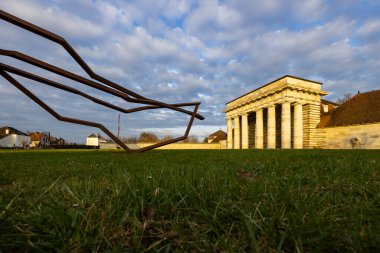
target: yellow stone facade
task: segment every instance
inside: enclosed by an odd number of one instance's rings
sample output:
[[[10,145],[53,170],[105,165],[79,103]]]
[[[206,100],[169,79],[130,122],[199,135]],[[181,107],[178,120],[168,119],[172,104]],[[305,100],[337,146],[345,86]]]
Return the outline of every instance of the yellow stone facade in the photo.
[[[321,89],[322,83],[291,76],[285,76],[272,82],[242,96],[226,104],[225,110],[227,123],[227,148],[231,149],[266,148],[271,149],[276,148],[291,149],[314,148],[318,146],[318,135],[316,127],[320,120],[320,115],[321,97],[329,93]]]
[[[349,149],[354,148],[353,146],[351,140],[356,139],[358,140],[357,146],[355,148],[362,149],[380,149],[380,123],[373,123],[371,124],[366,124],[345,126],[333,127],[319,128],[317,129],[318,143],[318,147],[322,148],[335,149]]]

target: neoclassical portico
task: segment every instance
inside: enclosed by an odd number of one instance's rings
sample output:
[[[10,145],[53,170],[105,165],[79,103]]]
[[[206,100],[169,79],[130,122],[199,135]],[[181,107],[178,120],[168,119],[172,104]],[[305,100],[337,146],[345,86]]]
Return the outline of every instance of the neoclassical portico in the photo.
[[[227,103],[225,111],[227,122],[227,147],[230,149],[244,149],[253,148],[260,149],[265,148],[272,149],[276,148],[291,149],[312,148],[317,146],[316,125],[319,124],[321,96],[329,94],[321,89],[321,83],[292,76],[284,76],[255,90]]]

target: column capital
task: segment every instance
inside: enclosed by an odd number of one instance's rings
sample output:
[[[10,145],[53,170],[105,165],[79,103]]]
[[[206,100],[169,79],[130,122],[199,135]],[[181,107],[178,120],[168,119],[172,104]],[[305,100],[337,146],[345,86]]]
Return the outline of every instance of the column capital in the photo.
[[[300,99],[296,99],[298,100],[294,100],[292,103],[293,105],[297,104],[304,105],[308,102],[307,101]]]
[[[281,105],[281,104],[289,102],[290,103],[294,101],[295,100],[287,97],[285,98],[280,98],[273,101],[267,104],[266,104],[262,106],[267,108],[274,105]]]
[[[269,104],[265,106],[265,108],[269,108],[277,106],[276,105],[276,103],[269,103]]]

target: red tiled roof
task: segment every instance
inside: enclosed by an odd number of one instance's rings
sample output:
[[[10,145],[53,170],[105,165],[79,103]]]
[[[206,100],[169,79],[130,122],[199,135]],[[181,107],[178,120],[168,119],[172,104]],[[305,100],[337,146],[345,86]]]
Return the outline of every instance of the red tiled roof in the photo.
[[[209,135],[208,139],[211,140],[211,143],[216,143],[222,140],[226,140],[227,138],[227,133],[223,132],[225,131],[219,130],[218,131],[214,133]]]
[[[41,141],[41,140],[44,136],[44,134],[39,132],[34,132],[36,133],[30,133],[29,135],[31,139],[31,141]]]
[[[317,127],[321,128],[324,127],[342,126],[358,124],[362,124],[380,122],[380,89],[375,91],[367,92],[358,94],[328,113],[321,113],[321,120]]]

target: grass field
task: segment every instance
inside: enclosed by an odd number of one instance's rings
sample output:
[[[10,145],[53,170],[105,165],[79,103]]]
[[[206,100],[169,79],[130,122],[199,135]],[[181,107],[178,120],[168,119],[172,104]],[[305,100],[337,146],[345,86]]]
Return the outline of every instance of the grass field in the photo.
[[[258,150],[152,151],[135,155],[126,155],[120,151],[92,151],[0,151],[0,251],[6,252],[33,251],[91,252],[117,251],[149,252],[153,251],[230,252],[380,252],[380,151],[349,150],[341,151],[317,150]]]

